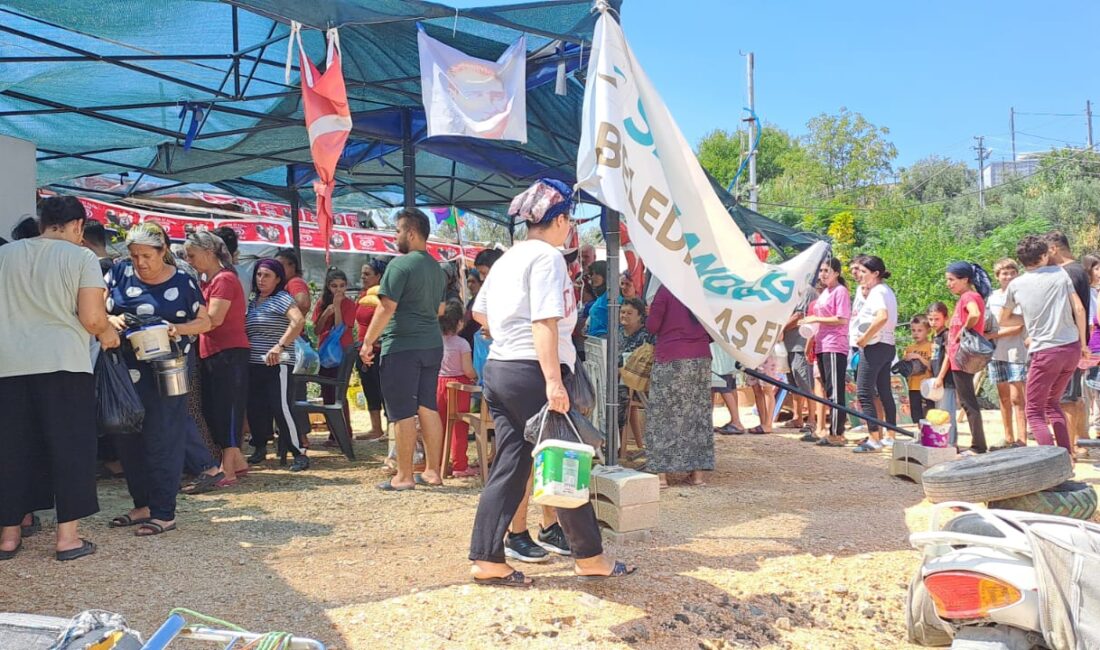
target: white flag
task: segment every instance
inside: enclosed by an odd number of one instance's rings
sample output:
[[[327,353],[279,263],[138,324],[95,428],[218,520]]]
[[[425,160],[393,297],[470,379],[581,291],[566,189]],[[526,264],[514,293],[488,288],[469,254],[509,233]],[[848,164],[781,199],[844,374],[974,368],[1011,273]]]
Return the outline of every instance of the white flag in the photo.
[[[527,129],[525,96],[526,70],[526,43],[523,35],[494,62],[472,57],[429,36],[420,27],[418,34],[422,95],[426,116],[429,136],[452,135],[527,142]]]
[[[816,275],[817,267],[827,248],[821,241],[783,265],[762,264],[712,188],[691,149],[628,46],[620,26],[604,13],[597,21],[584,98],[577,174],[578,186],[610,208],[622,213],[633,243],[648,269],[689,309],[734,358],[752,369],[760,365],[783,332],[783,328]]]

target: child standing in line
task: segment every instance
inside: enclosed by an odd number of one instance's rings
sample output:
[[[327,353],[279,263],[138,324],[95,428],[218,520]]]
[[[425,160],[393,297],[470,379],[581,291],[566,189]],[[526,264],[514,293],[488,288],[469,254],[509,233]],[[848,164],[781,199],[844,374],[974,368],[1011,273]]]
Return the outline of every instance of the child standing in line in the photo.
[[[908,378],[908,387],[911,418],[913,422],[918,424],[928,410],[934,407],[934,403],[923,398],[920,392],[920,385],[923,380],[931,377],[932,360],[932,343],[929,338],[930,328],[927,317],[923,314],[919,314],[911,319],[909,327],[914,341],[904,350],[903,361],[919,361],[923,366],[923,370],[918,373],[911,373]]]
[[[938,375],[943,363],[947,363],[947,343],[949,310],[945,304],[937,301],[931,304],[928,309],[927,316],[932,336],[932,364],[931,369],[934,375]],[[950,425],[949,443],[952,447],[957,444],[957,406],[954,381],[949,371],[943,383],[943,397],[935,403],[937,409],[947,411],[950,415]]]
[[[462,326],[464,311],[462,304],[457,300],[451,300],[446,303],[443,314],[438,318],[443,338],[443,355],[437,385],[437,407],[446,425],[448,406],[447,400],[448,396],[447,383],[454,382],[470,385],[475,383],[477,376],[473,366],[471,345],[457,334]],[[457,420],[453,426],[450,451],[452,470],[454,477],[468,477],[478,475],[477,471],[469,468],[467,452],[468,442],[468,424]],[[470,410],[470,393],[460,391],[457,395],[457,404],[454,405],[457,412],[465,412]]]

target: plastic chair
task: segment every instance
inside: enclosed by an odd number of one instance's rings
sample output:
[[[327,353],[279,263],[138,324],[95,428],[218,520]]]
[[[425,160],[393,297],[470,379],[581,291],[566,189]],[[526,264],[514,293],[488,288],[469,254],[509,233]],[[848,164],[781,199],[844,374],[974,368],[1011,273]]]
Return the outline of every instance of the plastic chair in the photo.
[[[310,383],[335,387],[335,399],[332,405],[310,403],[308,399],[295,401],[294,408],[304,414],[317,413],[324,415],[329,430],[336,439],[343,454],[350,460],[356,460],[351,438],[350,423],[345,419],[344,412],[348,385],[358,357],[360,344],[355,343],[344,350],[344,355],[335,378],[318,375],[293,375],[296,389],[303,392]]]
[[[440,470],[442,476],[451,476],[450,449],[454,425],[460,421],[467,423],[475,435],[475,444],[477,452],[481,479],[483,485],[487,482],[490,459],[489,442],[490,432],[494,430],[494,423],[488,411],[488,406],[482,399],[480,413],[466,412],[458,412],[456,406],[459,391],[479,396],[482,391],[481,386],[464,384],[459,382],[448,382],[447,387],[448,398],[445,424],[443,453]]]

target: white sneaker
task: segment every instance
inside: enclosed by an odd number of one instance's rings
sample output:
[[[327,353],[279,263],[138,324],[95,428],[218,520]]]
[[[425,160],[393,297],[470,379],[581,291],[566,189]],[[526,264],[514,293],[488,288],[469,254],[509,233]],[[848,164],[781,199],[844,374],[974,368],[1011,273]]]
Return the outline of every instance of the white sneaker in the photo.
[[[895,443],[894,439],[887,438],[882,441],[882,445],[886,448],[888,449],[892,449]]]

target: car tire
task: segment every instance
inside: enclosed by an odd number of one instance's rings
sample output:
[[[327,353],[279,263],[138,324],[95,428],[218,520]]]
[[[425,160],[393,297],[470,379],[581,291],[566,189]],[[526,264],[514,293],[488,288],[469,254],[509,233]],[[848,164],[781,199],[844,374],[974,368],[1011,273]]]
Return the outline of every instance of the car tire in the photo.
[[[1091,519],[1097,509],[1098,499],[1096,491],[1091,485],[1077,481],[1066,481],[1052,488],[1019,497],[990,502],[989,508],[1023,511],[1086,520]]]
[[[970,456],[936,465],[927,470],[921,477],[926,497],[932,502],[959,501],[978,503],[1004,500],[1046,490],[1072,478],[1073,472],[1068,452],[1060,447],[1042,446],[1009,449],[981,455]]]

